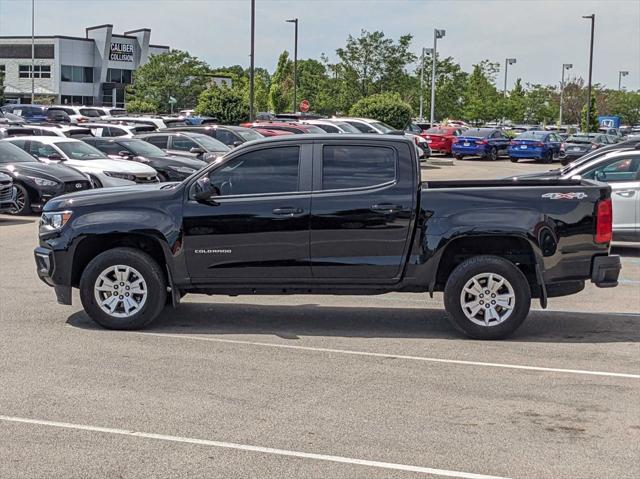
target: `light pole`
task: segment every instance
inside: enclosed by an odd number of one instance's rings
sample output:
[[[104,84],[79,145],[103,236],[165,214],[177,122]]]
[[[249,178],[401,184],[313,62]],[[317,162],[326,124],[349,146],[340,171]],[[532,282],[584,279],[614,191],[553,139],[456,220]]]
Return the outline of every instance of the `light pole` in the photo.
[[[516,63],[517,60],[514,58],[506,58],[505,61],[505,76],[504,80],[503,97],[506,97],[507,84],[507,80],[508,66]]]
[[[428,54],[432,54],[434,49],[428,48],[424,48],[423,46],[422,50],[421,65],[420,88],[420,103],[419,114],[420,120],[423,120],[423,103],[424,97],[423,99],[424,85],[424,78],[425,56]]]
[[[254,67],[255,65],[254,60],[255,32],[255,0],[251,0],[251,35],[250,58],[250,69],[249,74],[250,78],[249,93],[249,120],[252,121],[254,120]]]
[[[619,71],[619,75],[618,90],[621,91],[621,83],[622,77],[626,76],[630,73],[627,71]]]
[[[592,72],[593,56],[594,31],[595,19],[595,13],[587,16],[582,16],[582,18],[591,20],[590,50],[589,65],[588,84],[587,93],[588,97],[587,100],[586,123],[586,129],[589,133],[591,124],[590,122],[591,118],[590,117],[591,113],[590,109],[591,103]]]
[[[35,37],[34,33],[35,29],[34,27],[35,21],[35,0],[32,0],[32,14],[31,18],[32,22],[31,49],[31,55],[32,53],[31,60],[31,104],[33,104],[35,100],[35,82],[34,77],[35,71],[34,73],[35,67]]]
[[[559,125],[557,126],[561,127],[562,123],[563,107],[563,100],[564,82],[564,78],[565,70],[569,70],[574,66],[571,64],[563,64],[562,67],[561,85],[560,98],[559,119]]]
[[[287,20],[285,21],[289,23],[294,23],[295,27],[294,62],[294,75],[293,96],[293,113],[295,113],[297,108],[297,61],[298,39],[298,17],[293,19]]]
[[[437,51],[437,40],[444,37],[447,32],[443,29],[434,29],[434,42],[432,62],[431,94],[430,115],[430,123],[432,127],[435,120],[435,83],[436,73]]]

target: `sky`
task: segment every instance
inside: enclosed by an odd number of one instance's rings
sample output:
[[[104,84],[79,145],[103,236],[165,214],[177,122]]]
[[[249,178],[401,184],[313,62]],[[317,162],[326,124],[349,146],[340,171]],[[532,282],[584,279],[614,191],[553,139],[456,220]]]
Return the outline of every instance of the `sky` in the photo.
[[[256,0],[256,66],[265,67],[272,72],[282,50],[293,51],[294,27],[286,19],[299,18],[299,58],[319,58],[323,52],[332,60],[336,59],[335,50],[344,45],[349,34],[357,36],[362,29],[370,31],[380,30],[393,40],[406,33],[413,36],[412,49],[417,56],[423,47],[433,47],[433,28],[446,29],[446,37],[438,41],[438,54],[453,57],[468,72],[475,63],[487,58],[502,65],[497,84],[502,88],[505,57],[516,58],[518,63],[509,67],[508,76],[509,87],[518,78],[529,83],[559,84],[563,62],[575,65],[569,75],[587,78],[588,72],[590,20],[581,19],[582,15],[596,14],[593,74],[593,82],[617,89],[619,70],[630,71],[623,79],[623,87],[640,90],[640,0],[362,0]],[[84,36],[85,27],[107,23],[114,24],[114,33],[146,27],[151,29],[151,43],[171,46],[199,57],[213,67],[237,64],[248,66],[250,46],[250,0],[35,0],[35,35]],[[0,36],[31,34],[31,2],[27,0],[0,0]]]

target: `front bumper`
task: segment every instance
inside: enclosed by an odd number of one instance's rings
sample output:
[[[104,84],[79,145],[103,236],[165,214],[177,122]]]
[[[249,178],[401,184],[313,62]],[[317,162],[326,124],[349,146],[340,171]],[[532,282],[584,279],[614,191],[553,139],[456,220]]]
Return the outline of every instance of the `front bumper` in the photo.
[[[596,284],[596,286],[603,288],[614,287],[618,285],[618,278],[621,268],[621,263],[619,255],[610,255],[608,256],[597,256],[593,258],[591,270],[591,281]]]
[[[59,304],[68,305],[72,305],[72,290],[71,286],[60,285],[54,283],[53,277],[55,269],[55,262],[53,252],[49,249],[41,247],[37,247],[34,251],[35,260],[38,277],[49,286],[53,287],[56,295],[56,299]]]

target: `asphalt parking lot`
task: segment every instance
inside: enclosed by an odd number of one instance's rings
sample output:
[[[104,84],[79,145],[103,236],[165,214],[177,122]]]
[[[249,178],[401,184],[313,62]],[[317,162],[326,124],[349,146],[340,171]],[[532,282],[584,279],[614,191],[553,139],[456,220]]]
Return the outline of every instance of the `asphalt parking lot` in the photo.
[[[449,477],[460,478],[636,478],[640,473],[640,244],[616,244],[613,251],[622,256],[621,284],[612,290],[589,286],[576,296],[551,299],[547,311],[535,304],[530,317],[511,339],[497,343],[463,339],[446,321],[440,296],[395,293],[376,297],[293,296],[289,297],[204,297],[188,295],[177,310],[166,310],[150,329],[138,332],[106,331],[94,325],[82,311],[77,293],[72,307],[56,305],[53,291],[37,279],[31,252],[37,243],[37,217],[0,217],[0,478],[144,478],[151,477],[196,478],[285,477],[328,478]],[[423,179],[490,178],[549,168],[540,164],[463,160],[452,166],[424,166]]]

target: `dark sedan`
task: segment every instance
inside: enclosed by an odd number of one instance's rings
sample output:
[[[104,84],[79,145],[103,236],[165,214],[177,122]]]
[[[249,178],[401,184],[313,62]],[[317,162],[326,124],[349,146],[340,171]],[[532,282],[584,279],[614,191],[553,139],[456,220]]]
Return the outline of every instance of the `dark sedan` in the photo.
[[[145,163],[155,169],[161,182],[172,181],[181,181],[205,166],[205,162],[197,159],[170,155],[161,149],[140,139],[133,138],[87,138],[82,141],[100,150],[110,157],[116,159],[125,159]]]
[[[579,133],[571,136],[563,143],[560,149],[560,156],[562,164],[565,165],[596,149],[612,143],[606,138],[606,135],[599,133]]]
[[[181,126],[168,128],[171,131],[183,131],[204,134],[216,139],[231,148],[238,146],[245,142],[255,140],[264,139],[263,135],[253,129],[239,126],[221,125],[208,125],[204,126]]]
[[[12,179],[9,175],[0,172],[0,213],[11,212],[15,207],[15,190]]]
[[[202,160],[209,163],[226,154],[230,149],[228,146],[210,136],[188,131],[182,131],[170,130],[167,128],[157,132],[142,134],[135,137],[141,139],[173,155]]]
[[[15,208],[10,212],[21,215],[40,210],[48,200],[63,194],[93,188],[90,179],[78,170],[59,163],[42,163],[20,148],[6,141],[0,141],[0,172],[5,173],[12,178],[15,189]]]
[[[477,156],[494,161],[498,159],[500,155],[506,154],[510,143],[509,139],[500,129],[486,128],[468,129],[461,135],[454,139],[451,150],[456,159],[460,160],[467,156]]]

